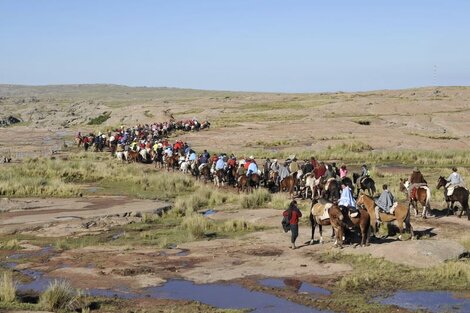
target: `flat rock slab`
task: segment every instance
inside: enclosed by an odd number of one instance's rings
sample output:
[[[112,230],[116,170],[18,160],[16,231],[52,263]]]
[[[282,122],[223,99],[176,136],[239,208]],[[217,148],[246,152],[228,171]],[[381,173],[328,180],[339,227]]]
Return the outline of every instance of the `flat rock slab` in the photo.
[[[8,211],[0,214],[0,232],[11,232],[17,230],[23,230],[32,228],[49,223],[56,223],[107,216],[128,214],[134,216],[136,212],[145,213],[155,213],[157,210],[170,205],[162,201],[131,199],[127,197],[110,196],[108,197],[70,198],[51,198],[43,199],[39,198],[29,199],[15,199],[16,207],[10,202]]]
[[[355,254],[369,254],[375,257],[382,257],[386,260],[396,263],[408,265],[421,268],[426,268],[434,266],[448,260],[456,260],[466,251],[464,247],[457,242],[449,240],[410,240],[408,241],[398,241],[381,244],[372,244],[368,247],[363,248],[349,249],[345,250],[345,252]]]

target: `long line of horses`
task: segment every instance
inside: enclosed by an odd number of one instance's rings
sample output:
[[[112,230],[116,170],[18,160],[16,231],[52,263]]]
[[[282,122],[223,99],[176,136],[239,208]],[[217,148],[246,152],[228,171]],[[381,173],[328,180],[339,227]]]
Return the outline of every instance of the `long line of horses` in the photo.
[[[368,245],[370,232],[375,235],[377,231],[377,223],[375,213],[375,200],[373,196],[376,191],[374,180],[370,177],[359,178],[359,174],[353,172],[353,178],[345,177],[342,181],[356,192],[357,205],[359,213],[359,217],[352,217],[337,205],[341,190],[340,182],[337,178],[327,179],[315,179],[313,173],[305,173],[305,163],[300,165],[300,170],[285,177],[276,184],[277,176],[280,171],[272,171],[269,162],[265,162],[262,169],[248,177],[244,174],[239,174],[237,165],[222,169],[215,170],[215,162],[202,166],[196,161],[188,161],[187,157],[176,153],[158,160],[154,151],[127,151],[131,155],[128,160],[150,163],[156,162],[156,167],[165,168],[169,171],[179,170],[185,173],[190,173],[197,179],[201,179],[205,182],[213,181],[216,186],[221,187],[225,184],[237,188],[238,192],[242,191],[249,192],[262,186],[273,192],[287,191],[293,197],[312,198],[312,204],[310,212],[311,232],[310,244],[314,243],[315,226],[319,226],[320,236],[320,242],[323,242],[322,225],[331,225],[336,236],[335,245],[342,247],[344,238],[350,238],[350,229],[359,229],[361,246]],[[395,222],[399,230],[399,240],[406,230],[413,239],[414,235],[413,228],[410,221],[411,217],[410,211],[414,208],[415,216],[419,216],[418,203],[423,207],[422,214],[424,219],[431,210],[431,189],[427,186],[419,186],[416,192],[416,196],[410,198],[408,204],[399,203],[395,209],[394,214],[380,213],[380,220],[385,223]],[[469,194],[467,188],[457,187],[451,197],[447,195],[447,181],[441,175],[436,188],[444,187],[444,195],[448,204],[448,213],[453,212],[454,202],[460,202],[462,209],[459,216],[460,218],[465,210],[470,221],[470,213],[468,203]],[[400,190],[408,195],[410,186],[408,180],[400,179]],[[332,171],[331,164],[326,164],[328,171]],[[329,213],[328,218],[324,219],[325,212]]]

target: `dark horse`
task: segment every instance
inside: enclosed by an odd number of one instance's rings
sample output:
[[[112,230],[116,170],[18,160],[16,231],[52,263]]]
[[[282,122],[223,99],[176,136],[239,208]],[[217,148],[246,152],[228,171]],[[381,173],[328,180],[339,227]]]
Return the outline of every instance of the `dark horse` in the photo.
[[[340,196],[340,186],[339,182],[335,179],[330,179],[325,182],[321,181],[320,183],[321,193],[321,197],[331,202],[334,202],[339,200]]]
[[[374,180],[368,176],[361,179],[361,181],[358,181],[359,177],[362,177],[357,173],[353,173],[353,182],[355,182],[357,187],[356,195],[356,199],[359,195],[359,193],[362,189],[365,192],[367,189],[368,194],[372,196],[374,195],[376,191],[375,184]]]
[[[249,177],[245,175],[242,175],[238,177],[237,182],[237,188],[239,194],[240,191],[248,191],[246,192],[252,191],[253,188],[257,188],[259,187],[260,179],[259,175],[255,173],[256,174],[253,174]]]
[[[448,182],[442,175],[438,179],[437,187],[435,188],[440,189],[440,187],[444,187],[444,197],[447,204],[448,214],[449,215],[451,211],[454,212],[454,202],[458,202],[461,204],[462,208],[458,217],[460,218],[465,210],[469,221],[470,219],[470,213],[468,201],[469,199],[469,192],[466,188],[459,186],[455,187],[453,192],[451,196],[448,196],[448,189],[446,186]]]

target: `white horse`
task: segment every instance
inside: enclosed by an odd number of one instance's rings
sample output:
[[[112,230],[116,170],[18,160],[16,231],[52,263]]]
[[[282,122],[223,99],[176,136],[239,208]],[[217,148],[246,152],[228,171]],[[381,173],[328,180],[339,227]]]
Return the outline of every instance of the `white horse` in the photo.
[[[119,152],[116,152],[116,155],[117,159],[121,160],[123,162],[128,160],[128,151],[123,151]]]
[[[181,161],[180,167],[180,171],[181,171],[186,174],[187,173],[189,172],[190,166],[190,162],[188,161],[183,161],[182,163]]]

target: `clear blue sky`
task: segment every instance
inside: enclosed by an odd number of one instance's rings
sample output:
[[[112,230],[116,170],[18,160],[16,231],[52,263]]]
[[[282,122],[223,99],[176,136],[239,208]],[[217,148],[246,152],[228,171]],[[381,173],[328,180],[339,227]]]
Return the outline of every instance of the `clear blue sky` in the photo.
[[[136,0],[0,0],[0,83],[23,84],[113,83],[134,86],[159,86],[227,90],[296,92],[335,91],[349,91],[402,88],[435,85],[470,85],[470,0],[346,0],[342,1],[286,0],[168,0],[164,1]]]

